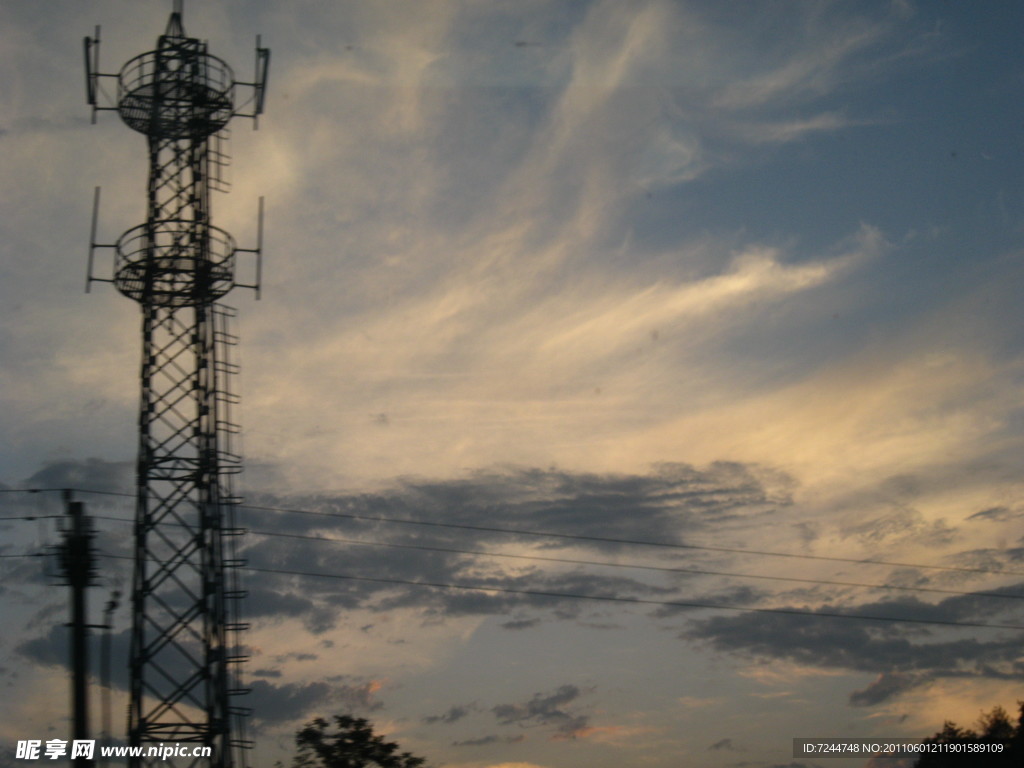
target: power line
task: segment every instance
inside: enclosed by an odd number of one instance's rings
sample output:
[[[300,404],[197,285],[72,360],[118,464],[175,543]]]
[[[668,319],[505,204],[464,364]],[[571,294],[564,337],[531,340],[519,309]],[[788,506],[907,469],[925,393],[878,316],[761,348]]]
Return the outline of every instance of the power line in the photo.
[[[628,539],[487,526],[406,519],[338,512],[328,512],[296,508],[275,507],[263,505],[241,504],[240,509],[275,512],[393,524],[399,524],[549,538],[654,547],[672,549],[720,552],[830,562],[838,562],[857,565],[879,565],[989,575],[1024,576],[1024,571],[972,568],[903,562],[777,552],[772,551]],[[133,494],[121,492],[71,489],[77,492],[134,498]],[[93,515],[98,518],[132,522],[123,519]],[[64,489],[34,489],[22,492],[50,491]]]
[[[780,608],[741,607],[722,604],[655,600],[651,599],[615,596],[588,595],[497,587],[485,587],[455,584],[355,576],[343,574],[329,574],[245,566],[249,571],[309,577],[360,581],[470,591],[495,592],[557,598],[575,599],[687,608],[724,610],[815,617],[936,625],[956,627],[1024,630],[1024,625],[1016,625],[967,622],[846,614],[831,612],[817,612]]]
[[[506,534],[655,547],[673,549],[711,551],[738,554],[747,554],[798,559],[849,563],[860,565],[879,565],[998,575],[1024,576],[1024,571],[994,570],[887,561],[775,552],[759,550],[625,539],[574,534],[557,533],[466,524],[446,523],[364,515],[353,513],[327,512],[290,508],[283,508],[246,504],[241,504],[240,508],[256,510],[368,521],[502,533]]]
[[[628,539],[487,526],[406,519],[338,512],[332,512],[249,504],[240,504],[240,509],[286,513],[383,523],[445,528],[538,537],[688,550],[707,551],[843,563],[858,565],[878,565],[992,575],[1024,576],[1024,571],[1003,570],[934,565],[928,564],[777,552],[772,551]],[[133,494],[123,492],[70,489],[76,492],[134,498]],[[13,491],[32,493],[64,489],[7,489]]]
[[[660,572],[733,577],[765,580],[786,581],[822,585],[840,586],[920,592],[965,596],[1024,600],[1024,595],[1011,593],[979,592],[883,584],[874,584],[817,579],[764,575],[684,568],[551,557],[538,555],[523,555],[410,544],[405,544],[254,530],[249,530],[249,534],[273,537],[279,537],[344,544],[483,556],[512,559],[534,560],[560,563],[644,570]]]
[[[251,572],[353,581],[468,591],[494,592],[565,599],[573,599],[685,608],[721,610],[825,618],[934,625],[949,627],[1024,630],[1024,625],[1019,625],[973,622],[959,622],[934,619],[922,619],[836,613],[827,611],[817,612],[783,608],[744,607],[724,604],[657,600],[644,598],[592,595],[499,587],[488,587],[437,582],[431,582],[331,573],[322,573],[285,569],[279,569],[247,565],[242,568]],[[131,556],[110,554],[99,552],[100,556],[115,559],[132,560]]]
[[[645,570],[658,572],[731,577],[760,580],[783,581],[821,585],[916,592],[973,597],[1024,600],[1024,594],[985,592],[885,584],[881,584],[729,572],[690,568],[660,566],[554,557],[530,554],[524,555],[422,545],[397,543],[255,530],[247,530],[248,534],[342,544],[472,555],[499,558],[529,560],[617,568]],[[94,514],[94,518],[126,523],[133,522],[127,519]]]
[[[34,488],[24,489],[4,488],[0,489],[0,493],[27,493],[32,494],[44,492],[56,492],[65,490],[67,489],[49,488]]]
[[[34,494],[55,492],[60,493],[67,491],[78,493],[90,493],[106,495],[127,496],[133,495],[123,492],[99,491],[98,490],[62,487],[43,487],[41,488],[36,487],[32,488],[6,488],[0,489],[0,493],[19,493]]]

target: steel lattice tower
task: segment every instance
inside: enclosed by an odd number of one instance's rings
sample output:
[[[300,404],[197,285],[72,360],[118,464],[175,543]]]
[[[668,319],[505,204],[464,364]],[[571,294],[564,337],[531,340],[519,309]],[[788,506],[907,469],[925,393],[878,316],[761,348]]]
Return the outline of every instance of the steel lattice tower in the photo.
[[[146,136],[149,153],[146,220],[109,245],[95,242],[99,189],[95,200],[87,282],[112,282],[120,292],[139,303],[142,313],[142,350],[130,663],[129,746],[173,745],[210,747],[211,757],[180,757],[173,762],[222,768],[245,763],[244,708],[232,705],[232,697],[247,692],[239,686],[238,664],[244,660],[238,633],[246,627],[238,621],[237,538],[243,531],[235,525],[233,478],[242,468],[231,409],[238,401],[230,381],[238,369],[230,354],[237,341],[230,328],[235,311],[217,301],[240,283],[236,273],[238,254],[251,254],[254,279],[243,287],[259,289],[262,230],[262,198],[260,204],[258,247],[239,249],[230,234],[211,223],[211,192],[226,191],[226,124],[236,115],[254,118],[261,113],[270,53],[257,42],[254,81],[237,83],[228,65],[208,52],[206,42],[186,36],[179,1],[154,49],[133,58],[116,74],[99,74],[99,30],[85,41],[87,96],[94,111],[116,110],[128,126]],[[111,277],[94,277],[93,256],[96,248],[113,250]],[[107,97],[103,85],[116,80],[116,98]],[[132,763],[163,764],[165,759],[143,757]],[[248,90],[248,101],[235,105],[239,88]]]

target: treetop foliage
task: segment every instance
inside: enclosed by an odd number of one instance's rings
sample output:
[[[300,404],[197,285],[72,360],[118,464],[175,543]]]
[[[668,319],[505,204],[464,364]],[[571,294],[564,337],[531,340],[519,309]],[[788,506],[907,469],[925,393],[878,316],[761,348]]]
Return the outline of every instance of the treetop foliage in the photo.
[[[987,768],[1018,768],[1024,764],[1024,701],[1019,701],[1019,717],[1016,724],[1012,723],[1006,711],[998,705],[988,713],[983,713],[977,724],[977,730],[961,728],[951,721],[946,721],[942,729],[933,736],[924,740],[924,744],[951,744],[964,745],[1003,744],[1003,752],[967,753],[960,751],[925,753],[914,763],[914,768],[963,768],[968,764],[983,765]]]
[[[348,715],[335,715],[333,719],[335,730],[329,732],[330,724],[322,718],[313,719],[295,734],[297,753],[292,762],[292,768],[426,768],[426,760],[406,752],[400,752],[398,744],[385,741],[383,736],[374,734],[372,726],[366,719],[352,717]]]

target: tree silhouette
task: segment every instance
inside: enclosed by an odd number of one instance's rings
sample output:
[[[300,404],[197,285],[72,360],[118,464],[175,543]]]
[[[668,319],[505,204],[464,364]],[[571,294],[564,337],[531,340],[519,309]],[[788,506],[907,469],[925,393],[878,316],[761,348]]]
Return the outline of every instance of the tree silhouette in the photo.
[[[977,725],[978,731],[960,728],[950,721],[946,721],[942,729],[933,736],[924,740],[924,744],[956,744],[968,749],[973,745],[1003,745],[1003,752],[979,751],[975,752],[959,751],[945,751],[925,753],[915,762],[914,768],[962,768],[966,764],[983,765],[987,768],[1018,768],[1024,764],[1024,701],[1019,701],[1019,714],[1016,725],[1011,722],[1005,710],[999,706],[982,715]]]
[[[297,753],[292,762],[292,768],[418,768],[426,766],[426,760],[406,752],[399,753],[399,744],[385,741],[383,736],[375,735],[371,725],[366,719],[336,714],[333,718],[337,730],[328,732],[330,725],[322,718],[313,719],[295,734]]]

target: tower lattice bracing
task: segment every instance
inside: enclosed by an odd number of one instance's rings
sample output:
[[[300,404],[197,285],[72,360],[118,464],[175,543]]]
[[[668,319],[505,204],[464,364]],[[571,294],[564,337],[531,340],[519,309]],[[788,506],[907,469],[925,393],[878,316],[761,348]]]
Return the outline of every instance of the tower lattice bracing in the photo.
[[[141,400],[139,414],[128,738],[132,746],[181,746],[170,760],[180,765],[227,766],[244,763],[244,709],[234,702],[242,694],[237,665],[244,660],[240,642],[236,542],[241,530],[234,524],[234,476],[242,470],[231,408],[239,401],[230,381],[238,369],[230,356],[237,339],[230,331],[234,310],[218,302],[239,282],[240,260],[254,278],[244,286],[258,290],[262,236],[254,249],[239,249],[231,235],[211,222],[211,194],[225,188],[227,123],[235,116],[256,117],[261,111],[270,53],[257,43],[254,81],[238,83],[227,64],[209,53],[205,42],[186,36],[178,4],[155,48],[128,61],[116,75],[98,73],[99,30],[85,41],[88,99],[95,111],[116,110],[127,125],[147,138],[149,161],[145,222],[126,231],[113,245],[96,243],[94,214],[87,285],[94,281],[112,282],[120,292],[139,303],[142,316]],[[94,277],[93,252],[98,248],[113,251],[110,277]],[[133,763],[164,764],[163,757],[142,758]],[[196,757],[193,747],[209,747],[209,757]],[[248,92],[245,104],[236,104],[240,92]],[[107,93],[116,81],[116,97]]]

